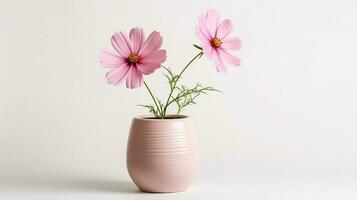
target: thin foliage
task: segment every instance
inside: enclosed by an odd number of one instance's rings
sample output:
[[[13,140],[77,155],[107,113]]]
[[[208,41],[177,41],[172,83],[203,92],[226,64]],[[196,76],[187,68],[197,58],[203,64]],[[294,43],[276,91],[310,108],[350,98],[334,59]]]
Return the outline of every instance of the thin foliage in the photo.
[[[201,52],[194,57],[184,68],[179,74],[175,74],[169,67],[161,66],[167,72],[163,73],[167,80],[169,87],[170,91],[166,103],[163,103],[158,97],[153,97],[155,104],[156,105],[138,105],[149,109],[150,114],[151,112],[155,117],[163,119],[165,118],[167,113],[168,107],[174,103],[176,106],[176,113],[177,115],[181,113],[188,106],[197,104],[197,99],[200,95],[205,94],[212,92],[220,92],[220,91],[209,86],[204,86],[198,83],[193,87],[189,87],[184,85],[177,86],[182,74],[187,68],[196,58],[200,58],[203,54],[202,50]],[[199,46],[193,45],[197,48]]]

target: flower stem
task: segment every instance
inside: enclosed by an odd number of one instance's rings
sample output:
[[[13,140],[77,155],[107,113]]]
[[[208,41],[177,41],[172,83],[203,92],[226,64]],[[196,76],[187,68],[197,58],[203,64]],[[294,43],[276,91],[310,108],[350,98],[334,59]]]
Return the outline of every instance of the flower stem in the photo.
[[[167,117],[166,116],[167,109],[168,107],[172,102],[170,102],[170,97],[171,99],[174,89],[175,91],[176,85],[178,81],[181,77],[182,75],[185,71],[192,63],[195,60],[203,55],[203,51],[200,51],[197,55],[190,60],[186,66],[185,66],[177,77],[175,81],[174,82],[173,86],[170,88],[170,92],[166,102],[163,110],[161,114],[162,114],[163,118]]]
[[[151,96],[154,102],[158,112],[159,112],[160,117],[162,118],[162,111],[160,110],[158,105],[153,94],[145,81],[144,80],[144,84]]]

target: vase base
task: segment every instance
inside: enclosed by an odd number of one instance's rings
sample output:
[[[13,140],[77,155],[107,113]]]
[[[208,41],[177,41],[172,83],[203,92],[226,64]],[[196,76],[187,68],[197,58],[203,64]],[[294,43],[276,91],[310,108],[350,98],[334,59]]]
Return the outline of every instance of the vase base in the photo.
[[[185,187],[187,188],[174,189],[170,190],[150,190],[139,188],[141,192],[148,193],[177,193],[186,191],[189,188]]]

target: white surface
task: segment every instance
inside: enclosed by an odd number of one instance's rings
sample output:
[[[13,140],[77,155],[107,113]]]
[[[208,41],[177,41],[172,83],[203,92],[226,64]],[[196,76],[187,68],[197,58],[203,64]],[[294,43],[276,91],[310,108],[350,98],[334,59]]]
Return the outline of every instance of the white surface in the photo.
[[[223,199],[232,200],[239,199],[252,200],[259,199],[274,200],[278,199],[305,200],[312,200],[321,199],[325,200],[336,199],[344,199],[351,200],[356,198],[356,193],[355,189],[357,185],[350,182],[343,181],[332,183],[328,181],[320,180],[276,180],[272,181],[255,179],[255,181],[247,180],[242,180],[235,184],[222,185],[202,183],[200,186],[194,185],[187,191],[179,193],[158,194],[152,193],[140,193],[131,183],[116,181],[80,181],[58,180],[54,181],[28,182],[15,183],[15,187],[7,185],[8,188],[0,194],[0,198],[5,199],[36,199],[40,200],[44,199],[77,199],[101,199],[105,200],[114,199],[123,199],[127,200],[136,199],[148,199],[152,200],[171,199],[193,199],[198,200]]]
[[[353,0],[316,0],[286,1],[282,0],[260,1],[223,0],[211,1],[90,1],[0,0],[0,199],[75,199],[138,199],[215,199],[219,198],[232,199],[356,199],[357,165],[357,92],[357,62],[356,58],[357,34],[357,2]],[[233,35],[238,35],[243,41],[243,50],[237,53],[243,62],[240,69],[232,69],[225,75],[216,73],[213,63],[207,59],[200,59],[185,75],[184,83],[192,84],[198,80],[204,84],[213,86],[224,91],[224,95],[213,95],[202,97],[199,104],[186,112],[194,118],[199,142],[201,167],[191,190],[181,194],[145,194],[129,193],[134,190],[126,171],[125,160],[126,141],[131,117],[147,112],[134,105],[149,102],[149,97],[144,89],[128,90],[122,86],[112,87],[105,83],[104,75],[107,70],[98,65],[98,54],[102,48],[110,48],[109,38],[114,31],[127,31],[134,26],[142,26],[147,33],[157,29],[164,36],[164,47],[168,52],[167,64],[177,70],[197,51],[190,45],[198,41],[193,32],[199,14],[210,8],[217,8],[224,18],[231,18],[236,26]],[[167,91],[160,72],[145,78],[156,91]]]

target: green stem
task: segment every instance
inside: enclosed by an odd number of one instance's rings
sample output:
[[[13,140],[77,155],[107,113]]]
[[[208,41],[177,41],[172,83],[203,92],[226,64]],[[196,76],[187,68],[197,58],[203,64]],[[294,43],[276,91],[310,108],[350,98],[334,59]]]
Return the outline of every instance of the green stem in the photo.
[[[161,112],[157,103],[153,94],[145,81],[144,80],[144,84],[151,96],[155,104],[157,109],[159,112],[161,119],[162,117],[162,110]]]
[[[183,69],[178,76],[174,83],[172,88],[170,88],[170,92],[165,104],[165,106],[162,113],[163,117],[167,116],[166,115],[167,110],[168,106],[173,102],[170,102],[170,98],[172,97],[172,94],[176,87],[176,85],[178,81],[181,77],[182,75],[185,71],[190,65],[193,61],[200,57],[203,53],[203,51],[200,51],[195,57],[191,59],[188,63]]]

